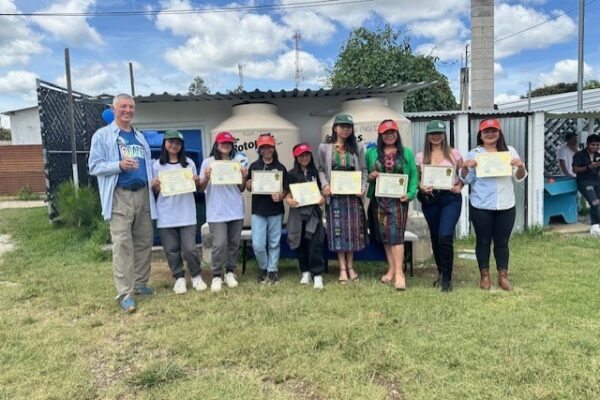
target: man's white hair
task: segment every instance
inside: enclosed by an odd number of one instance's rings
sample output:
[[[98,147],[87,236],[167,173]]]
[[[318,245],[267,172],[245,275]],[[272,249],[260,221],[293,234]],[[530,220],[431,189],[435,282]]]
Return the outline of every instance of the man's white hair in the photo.
[[[112,104],[114,108],[115,107],[116,107],[119,101],[123,99],[127,99],[130,100],[135,103],[135,102],[132,96],[128,94],[124,93],[122,93],[117,95],[113,98]]]

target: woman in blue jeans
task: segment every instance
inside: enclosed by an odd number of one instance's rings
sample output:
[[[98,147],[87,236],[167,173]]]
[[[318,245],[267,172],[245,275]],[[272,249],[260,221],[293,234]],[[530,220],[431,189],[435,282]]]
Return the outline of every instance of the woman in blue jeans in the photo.
[[[421,184],[417,197],[421,203],[423,212],[429,227],[433,254],[438,270],[438,275],[433,286],[441,286],[441,292],[450,292],[452,288],[452,275],[454,254],[453,249],[454,230],[460,215],[462,204],[461,190],[464,184],[458,179],[457,171],[462,167],[462,156],[457,150],[450,147],[447,140],[445,124],[439,120],[434,120],[429,122],[426,128],[426,138],[423,152],[416,154],[416,163],[421,173],[424,165],[437,166],[443,166],[453,168],[454,183],[451,189],[447,190],[436,189],[431,186]]]

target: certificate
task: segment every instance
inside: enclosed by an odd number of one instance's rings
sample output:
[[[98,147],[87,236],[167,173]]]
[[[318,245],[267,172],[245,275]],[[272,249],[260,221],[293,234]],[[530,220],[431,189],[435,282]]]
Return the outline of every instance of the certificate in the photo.
[[[476,154],[476,160],[477,164],[476,169],[476,174],[477,178],[490,177],[512,176],[512,166],[510,165],[511,159],[510,152],[506,151],[501,152],[481,153]]]
[[[402,174],[379,173],[376,180],[375,196],[380,197],[399,198],[406,195],[407,191],[408,179],[409,181],[408,175]]]
[[[322,197],[316,181],[311,181],[311,182],[291,184],[289,185],[290,189],[293,199],[299,203],[299,207],[304,206],[318,204],[321,200]]]
[[[256,171],[252,171],[252,194],[265,194],[282,193],[282,185],[283,175],[282,171],[278,170],[268,170],[260,171],[254,170]]]
[[[361,179],[362,175],[361,171],[331,171],[331,180],[330,185],[332,194],[337,195],[352,195],[361,194]]]
[[[421,184],[424,186],[430,186],[434,189],[443,190],[449,190],[454,186],[456,177],[454,167],[443,166],[421,165]]]
[[[160,188],[162,196],[165,197],[181,194],[195,192],[196,190],[196,186],[193,177],[193,173],[191,168],[184,168],[175,170],[161,171],[158,172],[158,178],[160,182]]]
[[[241,167],[238,161],[220,161],[214,161],[210,164],[211,170],[211,183],[217,185],[223,185],[234,184],[238,185],[242,183]]]

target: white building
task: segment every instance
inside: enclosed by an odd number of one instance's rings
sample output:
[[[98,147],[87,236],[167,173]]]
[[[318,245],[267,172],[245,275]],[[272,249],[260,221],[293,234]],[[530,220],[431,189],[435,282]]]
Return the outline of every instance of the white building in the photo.
[[[23,145],[42,144],[41,131],[38,107],[37,105],[30,107],[4,112],[2,113],[10,118],[11,136],[11,145]]]

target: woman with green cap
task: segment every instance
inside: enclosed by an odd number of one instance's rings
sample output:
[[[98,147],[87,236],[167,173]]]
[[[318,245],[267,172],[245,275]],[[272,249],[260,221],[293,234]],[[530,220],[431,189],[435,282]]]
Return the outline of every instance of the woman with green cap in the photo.
[[[358,275],[353,267],[354,252],[364,249],[368,243],[366,220],[363,203],[363,199],[367,188],[367,171],[364,154],[364,148],[362,144],[358,143],[354,131],[353,117],[348,114],[340,114],[335,117],[332,129],[332,134],[325,143],[320,143],[318,151],[318,164],[319,178],[323,188],[322,193],[326,199],[326,209],[327,235],[329,250],[337,253],[340,268],[339,277],[340,284],[358,280]],[[361,171],[361,193],[354,195],[344,195],[332,193],[330,186],[331,174],[333,170],[342,171]]]
[[[458,171],[462,166],[463,160],[459,151],[450,147],[447,139],[445,123],[439,120],[432,120],[427,124],[424,150],[416,155],[416,162],[422,176],[424,166],[438,166],[451,167],[453,172],[453,182],[450,189],[442,189],[421,183],[417,197],[421,203],[423,213],[430,229],[431,245],[438,272],[437,278],[434,282],[434,286],[441,286],[442,292],[448,292],[452,290],[453,250],[453,241],[455,228],[461,212],[462,204],[461,192],[463,185],[458,176]]]

